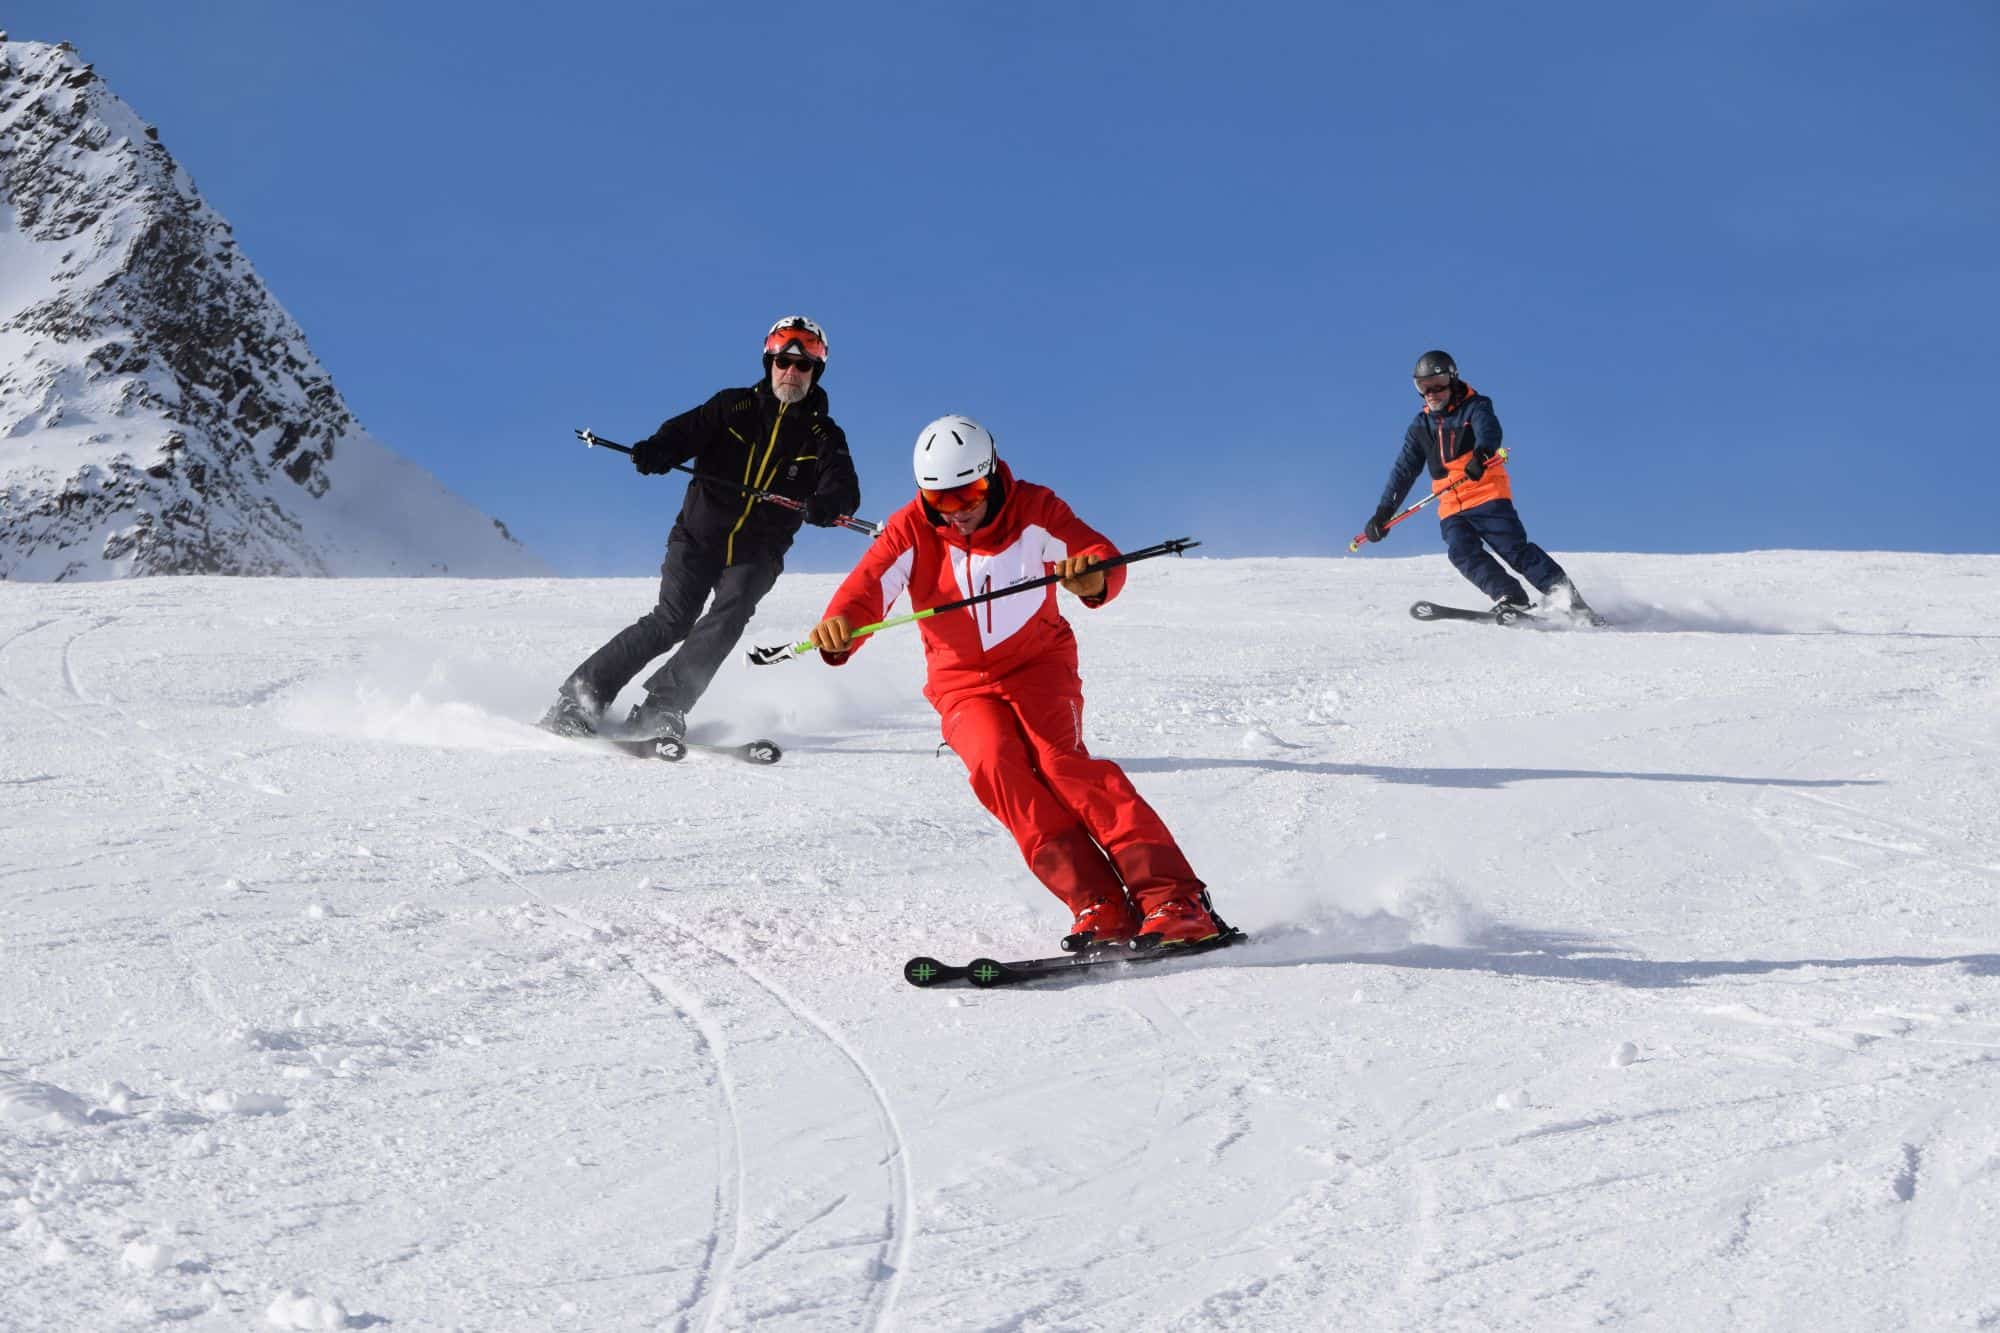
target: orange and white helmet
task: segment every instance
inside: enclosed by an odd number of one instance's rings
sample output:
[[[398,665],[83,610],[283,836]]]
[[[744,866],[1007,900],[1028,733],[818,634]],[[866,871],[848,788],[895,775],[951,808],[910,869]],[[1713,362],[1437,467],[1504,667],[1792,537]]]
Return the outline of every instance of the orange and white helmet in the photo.
[[[781,319],[772,326],[764,341],[763,352],[768,370],[769,360],[782,353],[790,352],[808,357],[824,366],[828,355],[827,339],[821,327],[803,315],[791,315]]]

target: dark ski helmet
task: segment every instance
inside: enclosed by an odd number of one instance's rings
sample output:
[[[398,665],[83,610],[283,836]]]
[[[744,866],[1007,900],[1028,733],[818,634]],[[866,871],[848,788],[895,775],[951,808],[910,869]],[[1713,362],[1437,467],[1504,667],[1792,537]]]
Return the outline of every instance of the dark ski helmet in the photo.
[[[1412,379],[1419,380],[1439,375],[1449,376],[1454,382],[1458,377],[1458,369],[1454,360],[1448,353],[1442,350],[1432,350],[1424,353],[1418,360],[1412,373]]]
[[[781,353],[791,353],[811,359],[815,363],[811,381],[816,384],[824,371],[828,355],[826,335],[821,327],[802,314],[783,317],[772,326],[764,341],[763,362],[765,374],[768,380],[773,359]]]

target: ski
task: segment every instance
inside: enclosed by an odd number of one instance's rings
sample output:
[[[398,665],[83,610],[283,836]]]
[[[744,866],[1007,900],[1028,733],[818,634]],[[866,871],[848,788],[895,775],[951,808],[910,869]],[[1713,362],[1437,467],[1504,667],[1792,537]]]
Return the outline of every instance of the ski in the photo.
[[[1500,625],[1512,625],[1524,620],[1534,620],[1534,616],[1529,611],[1509,608],[1474,610],[1442,605],[1420,600],[1410,606],[1410,616],[1421,621],[1444,620],[1474,621]]]
[[[1561,625],[1565,621],[1594,628],[1606,628],[1610,623],[1593,610],[1566,613],[1557,611],[1547,603],[1532,609],[1510,608],[1475,610],[1441,605],[1421,600],[1411,606],[1410,613],[1413,618],[1423,621],[1440,620],[1463,620],[1508,626],[1526,623]]]
[[[911,958],[903,967],[907,983],[923,989],[964,982],[981,989],[1024,983],[1106,966],[1126,968],[1196,955],[1247,942],[1247,934],[1231,927],[1222,934],[1196,943],[1137,949],[1124,945],[1104,946],[1058,956],[1008,961],[979,957],[962,966],[947,964],[926,956]]]
[[[762,765],[776,764],[783,757],[783,750],[769,739],[759,739],[741,743],[713,743],[666,737],[636,740],[602,736],[613,747],[636,757],[678,762],[686,758],[690,751],[704,751],[734,758],[744,762]]]

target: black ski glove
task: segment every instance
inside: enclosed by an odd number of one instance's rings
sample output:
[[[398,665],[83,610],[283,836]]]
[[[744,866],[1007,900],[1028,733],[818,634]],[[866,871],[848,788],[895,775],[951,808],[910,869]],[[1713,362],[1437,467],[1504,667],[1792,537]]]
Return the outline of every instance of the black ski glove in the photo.
[[[1469,481],[1478,482],[1484,477],[1486,464],[1486,458],[1476,449],[1467,456],[1465,466],[1465,476]]]
[[[806,498],[802,512],[805,523],[821,527],[830,527],[835,525],[835,520],[840,516],[830,501],[820,495],[814,494]]]
[[[663,474],[673,470],[667,446],[658,440],[648,438],[637,443],[632,449],[633,464],[638,472],[645,475]]]
[[[1364,537],[1370,542],[1381,542],[1386,536],[1386,522],[1394,515],[1391,508],[1385,507],[1377,510],[1364,527]]]

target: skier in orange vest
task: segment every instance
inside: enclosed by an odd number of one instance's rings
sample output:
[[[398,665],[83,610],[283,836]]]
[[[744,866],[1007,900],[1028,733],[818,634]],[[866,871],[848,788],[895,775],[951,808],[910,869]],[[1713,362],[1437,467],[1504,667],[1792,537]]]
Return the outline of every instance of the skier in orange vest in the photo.
[[[1453,357],[1441,350],[1431,350],[1418,359],[1412,377],[1425,405],[1410,426],[1376,511],[1363,530],[1368,541],[1379,542],[1421,471],[1429,471],[1449,558],[1458,571],[1495,602],[1495,610],[1525,611],[1531,606],[1523,587],[1499,562],[1512,566],[1544,595],[1545,604],[1595,625],[1604,623],[1583,599],[1564,570],[1543,548],[1529,540],[1513,501],[1505,460],[1498,457],[1503,435],[1491,401],[1460,378]]]

